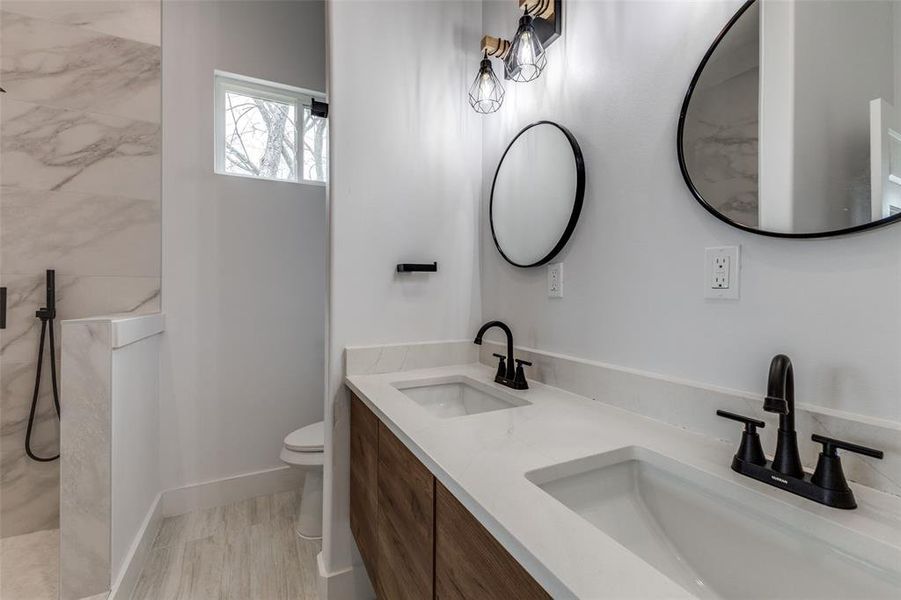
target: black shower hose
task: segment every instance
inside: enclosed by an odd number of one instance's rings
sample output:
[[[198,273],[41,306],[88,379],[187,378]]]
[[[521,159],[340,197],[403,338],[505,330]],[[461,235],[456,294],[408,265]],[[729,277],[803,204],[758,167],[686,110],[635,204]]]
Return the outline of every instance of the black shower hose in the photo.
[[[45,340],[49,328],[49,343],[51,378],[54,403],[58,419],[60,418],[60,406],[57,379],[53,318],[41,316],[41,332],[38,353],[34,391],[27,426],[25,444],[26,454],[33,460],[40,462],[50,462],[58,459],[60,454],[50,457],[39,457],[31,450],[31,440],[37,409],[39,395]]]

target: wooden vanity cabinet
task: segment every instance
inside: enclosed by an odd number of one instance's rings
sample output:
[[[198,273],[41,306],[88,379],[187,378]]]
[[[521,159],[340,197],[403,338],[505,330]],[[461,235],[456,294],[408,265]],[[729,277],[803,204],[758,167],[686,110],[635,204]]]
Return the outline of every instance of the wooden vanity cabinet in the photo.
[[[504,600],[514,598],[518,600],[549,599],[549,595],[453,495],[441,483],[436,482],[435,579],[435,598],[440,600],[453,599]]]
[[[427,599],[433,597],[434,561],[433,557],[435,509],[434,500],[435,480],[431,473],[384,425],[380,423],[379,434],[378,495],[378,592],[382,599]]]
[[[550,597],[501,545],[374,414],[362,401],[351,395],[350,516],[351,529],[378,597],[386,600],[405,599],[426,600],[431,598],[484,600],[545,599]]]
[[[351,396],[350,439],[350,526],[371,581],[376,584],[378,551],[377,544],[378,494],[378,451],[379,419],[358,398]]]

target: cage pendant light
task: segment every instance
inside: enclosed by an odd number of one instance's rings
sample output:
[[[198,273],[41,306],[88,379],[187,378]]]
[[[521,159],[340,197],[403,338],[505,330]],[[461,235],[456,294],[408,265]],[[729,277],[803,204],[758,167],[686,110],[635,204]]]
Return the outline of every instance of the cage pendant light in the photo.
[[[497,111],[502,104],[505,93],[500,81],[495,74],[486,52],[480,64],[479,71],[469,90],[469,103],[476,112],[483,114],[488,114]]]
[[[527,82],[532,81],[539,77],[547,63],[545,50],[534,29],[532,17],[526,11],[519,21],[519,26],[511,44],[510,49],[505,61],[506,76],[516,82]]]

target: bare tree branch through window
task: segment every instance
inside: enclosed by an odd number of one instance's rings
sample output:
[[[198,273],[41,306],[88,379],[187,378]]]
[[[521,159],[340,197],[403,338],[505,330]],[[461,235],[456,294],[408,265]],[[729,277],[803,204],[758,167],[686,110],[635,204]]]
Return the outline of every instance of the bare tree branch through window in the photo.
[[[285,102],[254,96],[249,92],[237,91],[226,89],[224,93],[224,170],[228,173],[283,180],[325,182],[328,171],[327,149],[328,129],[327,120],[312,115],[309,108],[293,102]],[[298,133],[297,106],[302,109],[301,128]]]

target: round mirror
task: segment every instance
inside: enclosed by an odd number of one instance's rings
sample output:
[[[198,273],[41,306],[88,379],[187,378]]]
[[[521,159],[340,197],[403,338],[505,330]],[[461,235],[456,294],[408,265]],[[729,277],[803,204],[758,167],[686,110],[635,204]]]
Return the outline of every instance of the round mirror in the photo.
[[[901,219],[901,54],[896,53],[894,40],[901,39],[901,2],[838,0],[826,2],[751,0],[745,3],[714,41],[692,79],[681,111],[678,134],[678,154],[683,176],[698,201],[719,219],[747,231],[781,237],[820,237],[861,230]]]
[[[519,267],[531,267],[547,263],[564,247],[574,229],[580,213],[585,187],[584,163],[580,147],[571,133],[560,125],[547,121],[540,121],[526,127],[516,135],[502,156],[493,181],[490,203],[490,219],[493,238],[500,253],[510,263]]]

